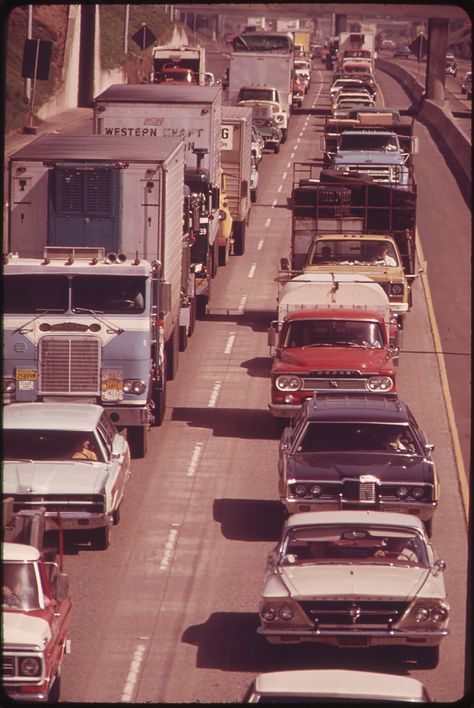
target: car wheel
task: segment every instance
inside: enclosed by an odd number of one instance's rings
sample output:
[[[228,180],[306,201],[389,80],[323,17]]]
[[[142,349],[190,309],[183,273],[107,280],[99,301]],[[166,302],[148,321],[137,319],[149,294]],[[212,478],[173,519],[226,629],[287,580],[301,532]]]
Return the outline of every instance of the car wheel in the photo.
[[[54,682],[48,694],[47,701],[49,703],[55,703],[59,702],[60,695],[61,689],[61,677],[58,673],[55,678]]]
[[[112,515],[113,525],[119,525],[117,524],[121,521],[120,520],[121,513],[120,506],[116,508]]]
[[[91,542],[91,547],[95,550],[105,550],[109,547],[110,543],[110,526],[108,523],[106,526],[95,529],[92,531]]]
[[[280,144],[276,145],[273,148],[274,153],[277,154],[280,152]]]
[[[417,668],[420,670],[427,670],[434,669],[438,666],[439,660],[439,649],[438,645],[433,647],[428,647],[418,648],[416,656],[417,660]]]

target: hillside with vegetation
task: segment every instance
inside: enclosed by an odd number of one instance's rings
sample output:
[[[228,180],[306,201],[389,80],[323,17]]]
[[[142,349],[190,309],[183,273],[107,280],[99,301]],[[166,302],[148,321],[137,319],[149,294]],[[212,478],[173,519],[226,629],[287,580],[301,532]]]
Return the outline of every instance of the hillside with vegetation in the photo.
[[[100,17],[100,52],[102,68],[107,69],[118,67],[133,67],[142,54],[132,37],[141,27],[144,22],[157,38],[156,44],[165,44],[172,38],[173,25],[164,11],[164,6],[158,4],[142,5],[130,4],[128,32],[128,54],[124,55],[125,4],[105,4],[99,5]],[[30,107],[25,95],[25,79],[21,77],[22,69],[24,45],[27,34],[27,5],[14,7],[2,17],[5,31],[6,49],[4,65],[5,71],[5,130],[6,134],[28,124]],[[32,35],[34,39],[50,40],[52,44],[52,55],[48,81],[40,80],[36,82],[33,113],[61,86],[69,5],[57,5],[33,5],[33,26]],[[37,125],[42,122],[36,116],[33,122]]]

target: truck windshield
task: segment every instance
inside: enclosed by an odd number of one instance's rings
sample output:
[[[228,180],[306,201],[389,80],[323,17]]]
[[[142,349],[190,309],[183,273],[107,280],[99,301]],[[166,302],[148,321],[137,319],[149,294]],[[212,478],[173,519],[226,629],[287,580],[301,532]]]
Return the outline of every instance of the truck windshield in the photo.
[[[238,97],[238,101],[251,100],[263,100],[268,101],[279,102],[275,90],[271,89],[248,88],[244,88],[240,90]]]
[[[24,314],[39,313],[43,311],[65,312],[68,308],[68,280],[65,276],[53,275],[5,275],[3,283],[4,313],[9,314]]]
[[[342,133],[339,140],[339,150],[344,151],[399,151],[399,146],[396,136],[392,134],[364,134]]]
[[[349,346],[371,348],[382,348],[384,340],[379,322],[334,319],[330,320],[316,320],[304,319],[302,320],[293,320],[288,323],[283,335],[282,346],[287,347]]]
[[[30,563],[14,562],[5,561],[3,565],[3,608],[8,610],[19,611],[40,609],[38,583],[35,571],[34,564]]]
[[[391,243],[387,241],[380,241],[372,240],[368,241],[352,239],[336,240],[323,239],[314,243],[309,255],[308,265],[320,265],[338,263],[343,265],[352,263],[357,264],[374,265],[379,264],[381,260],[386,260],[386,265],[395,266],[399,266],[399,259]]]
[[[98,311],[102,313],[140,313],[144,311],[145,305],[145,278],[136,276],[101,276],[76,276],[72,282],[71,306],[73,311],[88,310]]]
[[[258,52],[262,51],[292,53],[293,51],[293,43],[291,37],[285,34],[280,35],[269,33],[246,33],[233,38],[233,50],[237,52]]]

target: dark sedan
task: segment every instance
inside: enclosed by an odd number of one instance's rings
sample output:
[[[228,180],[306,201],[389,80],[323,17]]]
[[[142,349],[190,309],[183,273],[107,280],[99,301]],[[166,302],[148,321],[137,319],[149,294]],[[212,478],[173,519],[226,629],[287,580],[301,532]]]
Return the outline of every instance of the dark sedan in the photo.
[[[303,405],[290,427],[285,428],[280,442],[279,459],[279,496],[288,513],[322,510],[328,511],[358,509],[405,512],[420,517],[431,534],[432,518],[437,506],[439,497],[439,485],[431,455],[433,445],[429,444],[408,407],[395,396],[371,395],[356,395],[346,396],[335,394],[328,396],[319,394]]]

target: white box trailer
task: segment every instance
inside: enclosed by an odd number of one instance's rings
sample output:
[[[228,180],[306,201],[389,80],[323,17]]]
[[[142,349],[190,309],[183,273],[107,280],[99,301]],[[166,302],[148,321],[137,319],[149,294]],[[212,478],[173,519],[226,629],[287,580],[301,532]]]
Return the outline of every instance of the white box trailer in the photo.
[[[40,395],[53,395],[49,387],[43,394],[46,373],[41,373],[49,352],[55,357],[67,347],[95,346],[94,355],[81,354],[81,367],[90,363],[97,383],[101,366],[114,371],[114,388],[107,399],[102,397],[111,374],[97,392],[89,391],[95,402],[112,406],[117,426],[128,428],[133,456],[144,456],[146,449],[146,431],[151,420],[160,423],[164,416],[166,380],[173,378],[177,370],[182,302],[181,294],[184,254],[190,247],[183,241],[184,147],[181,139],[119,137],[94,135],[45,134],[11,155],[9,162],[9,249],[20,256],[7,271],[15,276],[38,277],[48,284],[48,277],[83,278],[84,284],[79,289],[85,302],[89,293],[95,304],[74,306],[74,302],[63,311],[42,303],[47,295],[38,291],[37,301],[19,310],[24,321],[26,314],[36,320],[46,314],[56,320],[53,327],[49,322],[47,349],[41,354],[43,325],[36,329]],[[63,399],[72,393],[68,386],[77,374],[64,360],[65,371],[58,369],[57,396]],[[144,279],[139,299],[121,293],[122,285],[128,290],[131,279]],[[5,355],[14,372],[23,349],[17,349],[17,354]],[[81,397],[87,394],[84,388],[75,387],[75,395]],[[129,398],[131,381],[141,382]],[[114,309],[120,298],[124,309]],[[53,290],[48,297],[54,301],[54,286]],[[84,341],[74,334],[84,334]],[[97,338],[88,336],[99,331]],[[91,317],[95,322],[91,330]]]
[[[177,138],[184,141],[185,182],[193,192],[199,192],[202,198],[200,221],[201,227],[191,253],[192,260],[195,265],[197,305],[198,316],[204,314],[209,304],[211,279],[217,273],[218,253],[220,161],[222,89],[218,86],[188,86],[149,84],[116,84],[111,86],[94,99],[94,133],[101,135],[131,137],[148,137],[173,140]]]
[[[244,252],[245,246],[245,230],[249,220],[251,204],[250,195],[251,154],[252,112],[251,107],[227,106],[222,106],[222,115],[221,165],[225,184],[226,199],[230,213],[233,219],[234,252],[238,255]]]
[[[239,94],[242,87],[252,88],[256,90],[254,102],[257,105],[259,101],[266,100],[266,92],[272,102],[268,88],[275,89],[278,93],[278,111],[281,115],[282,120],[280,122],[278,115],[275,116],[282,130],[285,140],[286,138],[290,113],[292,89],[293,67],[293,53],[275,53],[267,51],[259,52],[249,52],[239,51],[230,53],[228,101],[232,105],[236,105],[240,101]],[[249,101],[246,105],[251,105]]]

